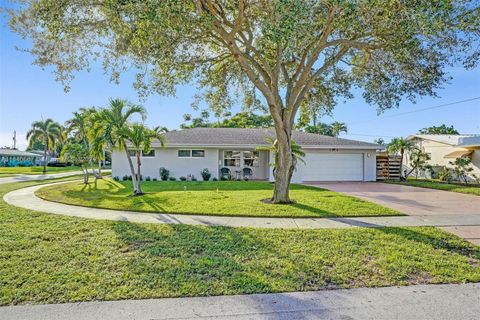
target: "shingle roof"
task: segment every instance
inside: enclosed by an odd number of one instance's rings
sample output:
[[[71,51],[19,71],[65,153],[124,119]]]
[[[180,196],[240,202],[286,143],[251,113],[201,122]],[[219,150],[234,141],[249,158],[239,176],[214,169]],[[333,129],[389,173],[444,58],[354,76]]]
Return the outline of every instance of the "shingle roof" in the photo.
[[[171,131],[166,134],[167,146],[256,146],[267,145],[265,138],[275,136],[273,129],[251,128],[246,129],[242,128],[194,128],[175,131]],[[331,147],[376,149],[380,147],[376,144],[321,135],[297,131],[292,132],[292,138],[302,147]]]
[[[39,155],[32,153],[15,149],[4,148],[0,148],[0,156],[13,156],[32,157],[39,157]]]

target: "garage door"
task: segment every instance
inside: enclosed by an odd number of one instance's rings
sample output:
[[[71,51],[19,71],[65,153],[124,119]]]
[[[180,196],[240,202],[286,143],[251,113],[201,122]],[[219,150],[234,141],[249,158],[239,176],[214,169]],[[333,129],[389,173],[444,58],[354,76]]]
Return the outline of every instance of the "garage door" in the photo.
[[[305,181],[363,181],[363,154],[347,154],[337,153],[333,154],[311,153],[307,153],[304,159],[306,164],[302,171],[302,179]]]

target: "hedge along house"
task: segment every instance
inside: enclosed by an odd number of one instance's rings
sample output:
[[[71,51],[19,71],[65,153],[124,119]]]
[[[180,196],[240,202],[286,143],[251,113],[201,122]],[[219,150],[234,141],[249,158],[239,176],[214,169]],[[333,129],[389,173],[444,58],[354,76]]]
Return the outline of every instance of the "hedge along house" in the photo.
[[[191,176],[201,179],[200,172],[206,168],[210,171],[213,177],[218,178],[227,172],[234,178],[244,178],[245,174],[249,174],[250,179],[273,181],[273,153],[269,151],[258,151],[256,147],[267,146],[266,137],[274,137],[273,129],[210,128],[193,128],[166,133],[166,147],[162,149],[158,142],[153,141],[151,152],[142,154],[142,177],[159,178],[159,171],[162,166],[170,171],[170,176],[177,178]],[[318,181],[376,181],[376,155],[377,144],[294,131],[292,137],[302,148],[306,154],[304,158],[305,164],[299,162],[291,181],[296,183]],[[129,176],[130,172],[125,153],[117,150],[112,153],[112,176],[121,178],[125,175]],[[131,159],[136,164],[133,150]]]

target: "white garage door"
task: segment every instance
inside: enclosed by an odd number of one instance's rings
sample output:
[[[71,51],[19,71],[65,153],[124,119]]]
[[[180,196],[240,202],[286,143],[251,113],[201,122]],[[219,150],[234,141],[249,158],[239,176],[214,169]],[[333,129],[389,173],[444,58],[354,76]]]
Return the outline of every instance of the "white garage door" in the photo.
[[[337,153],[333,154],[311,153],[307,153],[304,159],[306,163],[302,171],[302,180],[307,181],[363,181],[363,154],[347,154]]]

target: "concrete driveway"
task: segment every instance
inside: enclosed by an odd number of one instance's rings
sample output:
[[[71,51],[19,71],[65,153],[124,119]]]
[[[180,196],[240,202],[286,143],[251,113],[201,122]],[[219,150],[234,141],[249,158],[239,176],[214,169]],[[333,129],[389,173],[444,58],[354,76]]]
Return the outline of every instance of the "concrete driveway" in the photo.
[[[376,182],[320,182],[307,184],[347,194],[388,207],[409,215],[431,215],[480,214],[480,197],[476,196],[446,191],[399,185]]]
[[[446,191],[407,186],[375,182],[316,182],[305,184],[313,186],[327,189],[357,197],[369,201],[391,208],[411,216],[445,216],[458,215],[458,225],[442,228],[446,231],[457,235],[477,245],[480,245],[480,225],[466,225],[462,223],[460,217],[466,216],[480,216],[480,197],[478,196]]]

